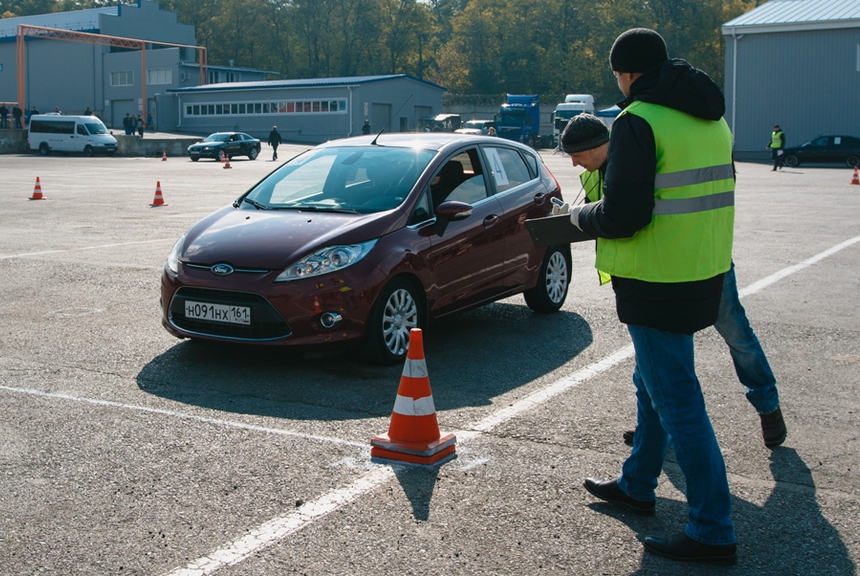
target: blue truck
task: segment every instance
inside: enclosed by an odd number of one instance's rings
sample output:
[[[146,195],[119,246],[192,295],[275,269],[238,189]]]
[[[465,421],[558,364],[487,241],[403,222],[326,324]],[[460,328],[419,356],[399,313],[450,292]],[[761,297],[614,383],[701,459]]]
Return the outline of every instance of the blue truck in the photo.
[[[506,94],[506,102],[502,104],[495,118],[497,135],[504,138],[528,144],[534,147],[541,143],[540,129],[539,95],[528,95]]]

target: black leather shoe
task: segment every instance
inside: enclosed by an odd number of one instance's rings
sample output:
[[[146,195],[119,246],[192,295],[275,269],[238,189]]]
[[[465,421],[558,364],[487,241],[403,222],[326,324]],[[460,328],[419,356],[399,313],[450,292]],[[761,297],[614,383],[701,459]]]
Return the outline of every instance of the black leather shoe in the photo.
[[[625,430],[622,434],[625,445],[632,446],[633,444],[635,433],[635,429],[630,429],[629,430]]]
[[[737,561],[736,544],[724,545],[711,545],[702,543],[692,539],[683,532],[668,538],[660,538],[646,537],[643,544],[646,550],[654,554],[677,561],[701,562],[725,565],[734,565]]]
[[[617,504],[626,507],[636,514],[643,516],[653,516],[655,513],[655,501],[642,501],[630,497],[619,488],[616,480],[606,481],[602,481],[588,477],[584,482],[584,486],[588,492],[600,499],[613,504]]]
[[[781,445],[787,437],[787,429],[780,408],[776,408],[778,409],[770,414],[760,415],[763,439],[766,447],[771,448]]]

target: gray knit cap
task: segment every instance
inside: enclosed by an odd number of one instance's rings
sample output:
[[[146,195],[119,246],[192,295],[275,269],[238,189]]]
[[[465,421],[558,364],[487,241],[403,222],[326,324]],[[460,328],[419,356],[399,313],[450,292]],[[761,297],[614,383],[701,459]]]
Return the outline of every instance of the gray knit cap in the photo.
[[[587,113],[582,113],[570,119],[561,136],[561,149],[566,153],[571,154],[595,148],[609,141],[609,131],[605,124],[595,116]]]

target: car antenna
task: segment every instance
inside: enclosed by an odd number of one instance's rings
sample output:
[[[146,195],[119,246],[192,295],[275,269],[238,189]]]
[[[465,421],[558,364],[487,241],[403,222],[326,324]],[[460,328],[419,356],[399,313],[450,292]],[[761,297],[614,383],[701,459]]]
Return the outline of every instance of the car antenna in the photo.
[[[392,119],[396,116],[407,102],[412,98],[413,94],[410,94],[409,96],[401,105],[389,119],[388,123],[383,127],[375,137],[371,143],[372,147],[373,146],[377,145],[377,141],[380,135],[388,128],[390,124]]]

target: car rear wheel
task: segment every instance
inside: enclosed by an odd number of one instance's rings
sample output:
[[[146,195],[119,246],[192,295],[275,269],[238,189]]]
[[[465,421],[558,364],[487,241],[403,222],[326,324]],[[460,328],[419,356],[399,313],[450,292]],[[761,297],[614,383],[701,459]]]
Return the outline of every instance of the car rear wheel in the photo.
[[[256,148],[251,148],[248,154],[249,159],[251,160],[255,160],[258,156],[259,152]]]
[[[846,161],[848,166],[851,167],[858,167],[859,164],[860,166],[860,157],[856,156],[857,155],[853,155],[848,157]]]
[[[366,331],[363,352],[366,359],[376,364],[397,364],[405,360],[411,328],[421,328],[421,294],[414,284],[403,278],[395,278],[383,289],[372,309]]]
[[[50,154],[50,148],[47,143],[42,142],[39,147],[39,151],[42,156],[46,156]]]
[[[785,165],[791,167],[796,167],[800,165],[799,159],[794,155],[789,154],[783,160]]]
[[[547,250],[541,266],[537,285],[533,288],[524,292],[524,297],[529,308],[538,313],[549,313],[558,311],[564,303],[569,289],[572,264],[569,246],[564,247],[552,247]]]

